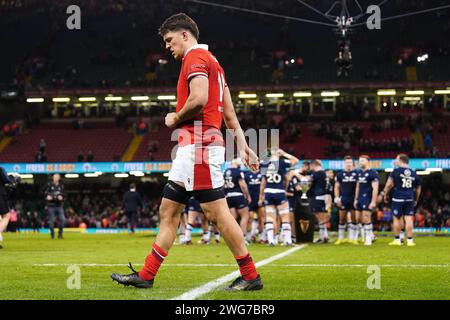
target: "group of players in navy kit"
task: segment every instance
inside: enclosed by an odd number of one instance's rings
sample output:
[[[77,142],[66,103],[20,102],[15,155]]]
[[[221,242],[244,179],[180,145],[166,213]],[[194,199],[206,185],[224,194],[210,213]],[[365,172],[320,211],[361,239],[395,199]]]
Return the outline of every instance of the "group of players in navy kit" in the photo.
[[[404,154],[398,155],[395,161],[396,167],[390,175],[383,191],[379,192],[379,177],[376,171],[370,168],[370,158],[365,155],[359,156],[357,169],[351,156],[346,156],[343,160],[343,170],[337,172],[335,178],[332,170],[325,171],[321,160],[304,161],[300,170],[292,169],[300,162],[296,157],[280,149],[273,149],[267,158],[261,161],[260,170],[255,172],[241,168],[242,164],[239,159],[234,159],[224,173],[224,188],[228,205],[233,216],[238,219],[247,244],[257,241],[273,246],[280,244],[291,247],[295,239],[294,209],[299,198],[309,199],[311,213],[316,217],[319,233],[315,243],[326,243],[330,241],[328,231],[332,202],[339,210],[338,240],[334,244],[339,245],[347,242],[355,245],[362,243],[369,247],[376,239],[373,231],[372,214],[381,202],[392,203],[395,239],[389,245],[402,245],[401,229],[406,229],[408,246],[414,246],[413,235],[413,218],[421,190],[419,178],[414,170],[408,167],[409,158]],[[208,244],[215,233],[217,244],[221,236],[212,224],[208,223],[195,199],[191,198],[186,209],[185,228],[181,228],[181,243],[192,244],[191,235],[196,218],[203,217],[203,238],[198,242]],[[392,189],[392,198],[388,197]]]

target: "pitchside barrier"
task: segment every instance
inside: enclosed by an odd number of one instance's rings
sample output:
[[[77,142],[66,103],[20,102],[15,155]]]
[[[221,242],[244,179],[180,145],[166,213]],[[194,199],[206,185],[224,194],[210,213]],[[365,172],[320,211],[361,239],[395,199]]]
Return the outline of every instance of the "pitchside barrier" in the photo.
[[[312,215],[302,215],[297,219],[296,226],[298,231],[297,236],[299,242],[310,242],[310,239],[314,230],[314,220]],[[129,229],[123,228],[64,228],[64,233],[89,234],[126,234],[130,232]],[[413,232],[418,233],[445,234],[450,234],[450,228],[415,228]],[[35,230],[30,228],[17,229],[17,233],[30,234],[36,233],[45,234],[50,234],[50,229],[46,228],[43,228]],[[135,234],[145,234],[156,235],[158,231],[158,228],[139,228],[135,229]],[[200,235],[203,233],[202,228],[193,228],[193,234]]]
[[[137,172],[146,173],[164,173],[169,171],[171,167],[171,161],[164,162],[115,162],[69,163],[6,163],[0,164],[8,173],[29,174],[35,174],[72,173],[76,174],[91,173],[133,173]],[[417,170],[424,170],[437,171],[450,170],[450,158],[443,158],[439,159],[410,159],[410,167]],[[372,168],[376,170],[388,170],[394,168],[394,159],[372,159],[370,162]],[[344,160],[322,160],[325,169],[339,170],[343,169]],[[227,162],[223,164],[223,169],[227,168],[229,163]]]

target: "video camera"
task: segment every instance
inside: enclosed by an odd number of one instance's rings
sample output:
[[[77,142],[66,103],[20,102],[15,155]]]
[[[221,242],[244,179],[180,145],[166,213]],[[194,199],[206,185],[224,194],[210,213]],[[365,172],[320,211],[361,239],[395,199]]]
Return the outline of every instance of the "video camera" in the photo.
[[[21,181],[21,177],[17,175],[10,174],[8,176],[10,183],[6,184],[5,183],[5,187],[8,191],[12,191],[16,189],[18,185]]]

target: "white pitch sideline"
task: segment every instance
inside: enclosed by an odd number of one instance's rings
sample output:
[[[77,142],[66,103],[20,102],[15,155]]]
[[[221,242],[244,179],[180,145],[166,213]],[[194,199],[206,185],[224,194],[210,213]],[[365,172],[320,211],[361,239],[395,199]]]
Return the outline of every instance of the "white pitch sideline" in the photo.
[[[379,264],[373,263],[375,264],[279,264],[267,265],[264,267],[288,267],[311,268],[340,268],[344,267],[357,268],[365,268],[374,265],[381,267],[390,268],[450,268],[450,264],[426,265],[428,264]],[[76,264],[78,263],[68,263],[60,264],[49,263],[45,264],[34,264],[31,266],[38,267],[53,267],[70,266],[75,265],[81,267],[126,267],[128,264],[108,264],[86,263]],[[237,264],[192,264],[188,263],[182,264],[172,264],[163,264],[162,267],[231,267],[235,267]],[[139,266],[143,265],[138,263],[133,263],[133,265]]]
[[[172,300],[194,300],[199,297],[203,295],[208,293],[217,287],[223,284],[233,280],[240,275],[239,271],[235,271],[215,280],[209,282],[203,285],[193,289],[186,292],[181,295],[171,299]],[[275,261],[285,257],[297,251],[306,247],[308,245],[301,245],[292,248],[281,253],[255,263],[255,267],[261,267]]]

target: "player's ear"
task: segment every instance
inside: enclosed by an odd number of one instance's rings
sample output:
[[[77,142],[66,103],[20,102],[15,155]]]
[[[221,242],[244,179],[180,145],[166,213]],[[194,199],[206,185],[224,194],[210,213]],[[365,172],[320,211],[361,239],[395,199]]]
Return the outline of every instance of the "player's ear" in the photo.
[[[183,41],[187,41],[189,36],[187,31],[182,31],[181,35],[183,40]]]

